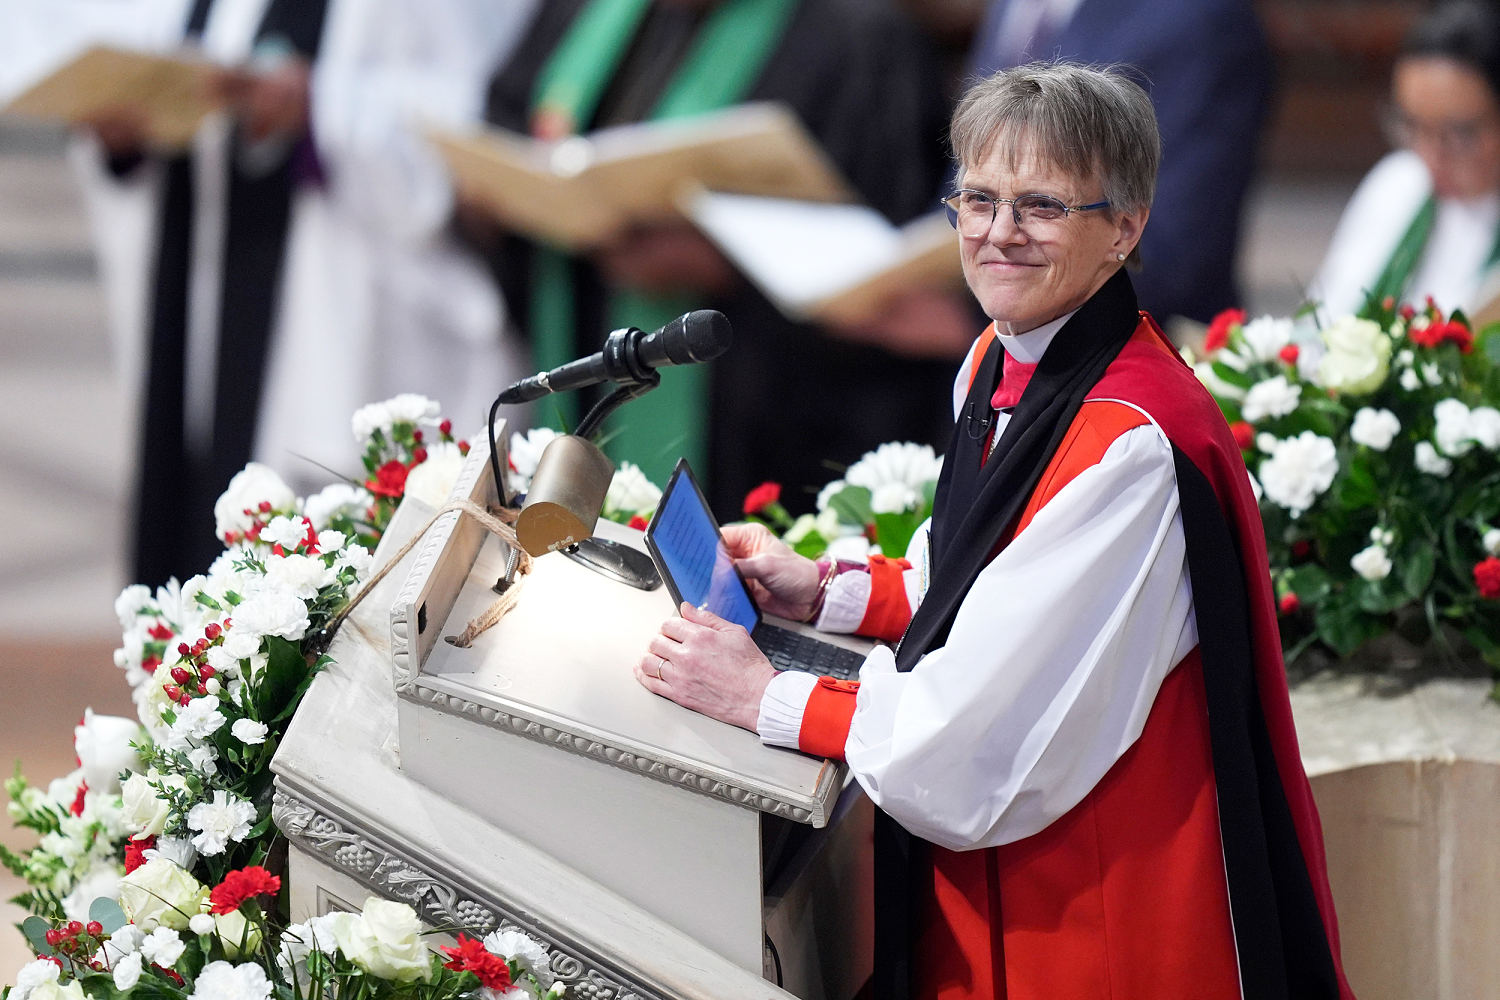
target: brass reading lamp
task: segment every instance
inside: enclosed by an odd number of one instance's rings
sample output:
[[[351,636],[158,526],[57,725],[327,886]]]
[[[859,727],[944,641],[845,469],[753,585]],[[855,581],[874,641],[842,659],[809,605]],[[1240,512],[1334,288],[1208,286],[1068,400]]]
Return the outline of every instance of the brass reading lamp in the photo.
[[[629,546],[592,537],[615,467],[590,438],[618,407],[656,387],[661,378],[655,369],[664,365],[698,363],[715,358],[728,348],[732,335],[727,319],[717,311],[699,310],[683,315],[650,334],[633,327],[612,331],[599,353],[520,380],[499,395],[489,411],[490,459],[499,497],[507,496],[492,434],[499,405],[527,402],[547,394],[607,382],[618,386],[589,410],[573,434],[559,435],[543,451],[515,525],[520,545],[534,558],[556,550],[612,579],[643,590],[655,589],[661,582],[650,556]]]

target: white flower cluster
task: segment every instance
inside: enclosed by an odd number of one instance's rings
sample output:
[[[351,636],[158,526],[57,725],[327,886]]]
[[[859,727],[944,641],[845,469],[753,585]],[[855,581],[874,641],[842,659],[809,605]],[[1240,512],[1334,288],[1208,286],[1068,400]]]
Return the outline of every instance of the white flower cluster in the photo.
[[[847,469],[841,485],[863,486],[871,491],[871,508],[877,513],[898,513],[916,509],[922,502],[922,490],[925,484],[938,479],[942,462],[930,446],[904,442],[889,442],[864,455]],[[820,510],[828,491],[826,487],[819,498]]]
[[[540,427],[531,429],[523,434],[518,432],[512,434],[509,447],[509,487],[513,493],[527,493],[541,457],[547,446],[558,436],[558,432],[549,428]]]
[[[646,516],[655,510],[662,496],[662,490],[651,482],[639,467],[628,461],[622,461],[612,478],[604,500],[602,512],[607,518],[618,519],[622,516],[627,519],[632,515]]]
[[[1266,497],[1298,518],[1331,486],[1339,466],[1333,441],[1308,430],[1292,438],[1279,439],[1263,434],[1257,445],[1269,455],[1259,465],[1259,481]]]
[[[388,438],[395,424],[422,425],[435,426],[438,422],[441,408],[437,402],[419,394],[405,393],[381,402],[367,404],[354,413],[351,422],[354,437],[357,442],[364,443],[378,431]]]

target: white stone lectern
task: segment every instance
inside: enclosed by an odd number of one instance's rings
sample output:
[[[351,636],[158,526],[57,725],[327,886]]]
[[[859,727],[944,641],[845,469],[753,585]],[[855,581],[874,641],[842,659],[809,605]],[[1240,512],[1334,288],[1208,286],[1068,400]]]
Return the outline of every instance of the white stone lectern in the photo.
[[[512,924],[545,941],[575,995],[590,997],[785,997],[842,1000],[861,986],[871,970],[870,805],[837,764],[763,746],[755,735],[699,716],[644,690],[631,669],[673,606],[665,588],[637,591],[554,552],[535,561],[513,611],[466,649],[444,641],[491,604],[508,562],[506,546],[474,520],[449,510],[428,531],[401,569],[391,574],[344,623],[328,651],[337,664],[314,682],[276,757],[276,820],[289,839],[293,915],[358,904],[371,891],[412,903],[430,924],[481,933]],[[486,505],[496,500],[484,447],[475,446],[453,494]],[[383,547],[415,533],[432,515],[408,501],[398,513]],[[641,534],[601,521],[598,535],[639,546]]]

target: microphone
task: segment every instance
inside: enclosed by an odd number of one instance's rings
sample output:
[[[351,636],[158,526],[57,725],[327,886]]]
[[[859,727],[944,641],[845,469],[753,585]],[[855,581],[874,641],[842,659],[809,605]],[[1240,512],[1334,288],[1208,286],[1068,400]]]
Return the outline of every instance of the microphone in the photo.
[[[498,401],[504,405],[527,402],[551,393],[571,390],[608,381],[639,384],[652,380],[650,370],[665,366],[706,362],[720,355],[730,346],[732,332],[726,316],[714,310],[698,310],[682,315],[649,334],[633,327],[612,331],[600,352],[563,365],[548,372],[540,372],[516,382],[500,394]]]

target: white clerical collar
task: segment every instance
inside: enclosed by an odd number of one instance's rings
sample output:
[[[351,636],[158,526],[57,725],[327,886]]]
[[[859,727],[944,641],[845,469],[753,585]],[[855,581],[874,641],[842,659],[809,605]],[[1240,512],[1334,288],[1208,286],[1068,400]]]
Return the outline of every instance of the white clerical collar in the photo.
[[[1004,324],[997,322],[996,327],[997,338],[1006,353],[1017,361],[1026,364],[1034,364],[1039,361],[1055,336],[1066,323],[1076,313],[1076,309],[1054,320],[1032,330],[1019,334],[1011,334],[1004,332]]]

